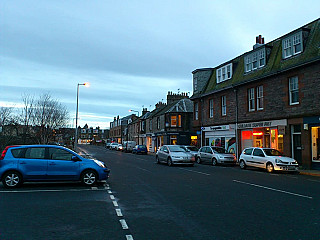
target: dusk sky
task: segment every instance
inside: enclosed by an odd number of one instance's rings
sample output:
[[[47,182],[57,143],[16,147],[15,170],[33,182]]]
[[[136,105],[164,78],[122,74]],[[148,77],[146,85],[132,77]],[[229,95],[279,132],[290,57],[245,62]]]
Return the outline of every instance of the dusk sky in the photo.
[[[159,0],[84,1],[80,0],[61,1],[1,0],[0,9],[0,106],[14,106],[18,108],[22,103],[22,94],[29,94],[37,97],[44,93],[48,93],[67,107],[70,113],[70,127],[75,117],[77,83],[90,82],[90,88],[80,87],[79,104],[79,122],[82,127],[85,123],[93,127],[107,128],[115,116],[123,117],[129,115],[129,108],[141,112],[143,107],[153,110],[156,103],[166,99],[167,92],[189,92],[192,96],[192,71],[199,68],[215,67],[252,49],[257,35],[261,34],[267,43],[320,17],[320,0],[288,1],[227,1],[201,0],[197,1],[179,0],[175,1]]]

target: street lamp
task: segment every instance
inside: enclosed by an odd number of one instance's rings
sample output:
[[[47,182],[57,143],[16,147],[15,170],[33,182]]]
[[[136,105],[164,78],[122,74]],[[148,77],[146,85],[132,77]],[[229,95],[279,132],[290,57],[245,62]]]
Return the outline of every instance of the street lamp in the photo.
[[[79,86],[84,86],[89,87],[89,83],[85,83],[79,84],[78,82],[77,87],[77,99],[76,112],[76,116],[75,133],[74,148],[75,152],[77,150],[78,136],[78,128],[77,130],[78,124],[78,112],[79,96]]]

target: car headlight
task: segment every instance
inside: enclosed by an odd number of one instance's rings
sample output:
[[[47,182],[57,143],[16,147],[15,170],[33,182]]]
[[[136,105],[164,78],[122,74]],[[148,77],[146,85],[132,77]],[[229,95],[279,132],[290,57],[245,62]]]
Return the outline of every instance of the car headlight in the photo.
[[[276,158],[275,161],[277,164],[282,164],[283,162],[279,159]]]
[[[93,161],[99,166],[103,168],[107,168],[106,167],[103,162],[96,160]]]

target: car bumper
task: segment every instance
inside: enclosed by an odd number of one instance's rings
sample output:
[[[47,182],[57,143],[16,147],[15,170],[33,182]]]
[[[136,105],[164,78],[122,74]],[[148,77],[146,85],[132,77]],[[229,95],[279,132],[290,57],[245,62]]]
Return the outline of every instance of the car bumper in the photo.
[[[174,160],[173,158],[172,163],[175,164],[179,164],[183,165],[184,164],[192,165],[195,163],[193,161],[179,160]]]
[[[298,166],[286,165],[278,165],[278,164],[274,166],[274,170],[279,171],[298,171]]]
[[[107,180],[109,178],[110,170],[111,169],[105,168],[99,171],[99,181],[103,180]]]

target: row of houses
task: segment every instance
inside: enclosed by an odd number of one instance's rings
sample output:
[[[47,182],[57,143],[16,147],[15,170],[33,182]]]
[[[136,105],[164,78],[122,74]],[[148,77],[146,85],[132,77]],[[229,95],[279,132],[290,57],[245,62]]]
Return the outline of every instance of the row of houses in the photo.
[[[278,149],[288,156],[295,158],[304,168],[313,169],[320,169],[320,38],[320,18],[305,25],[266,44],[262,36],[256,37],[256,42],[252,49],[215,67],[198,69],[193,71],[193,92],[192,96],[168,93],[166,104],[159,102],[153,112],[147,112],[145,108],[141,117],[131,115],[123,122],[118,118],[113,121],[110,126],[110,136],[119,141],[135,139],[139,142],[148,146],[149,151],[154,151],[163,144],[194,144],[198,146],[207,145],[221,146],[238,155],[245,147],[270,147]],[[171,100],[171,95],[175,95],[177,99]]]
[[[109,137],[113,140],[120,143],[127,141],[134,141],[138,144],[142,144],[147,146],[149,152],[155,152],[161,146],[165,144],[182,144],[189,145],[191,144],[196,145],[196,134],[193,130],[192,122],[193,118],[193,103],[190,99],[187,93],[176,93],[168,92],[166,103],[162,102],[157,103],[154,110],[150,112],[145,108],[143,109],[141,118],[134,114],[121,118],[119,116],[115,117],[113,122],[110,123],[110,128]]]

